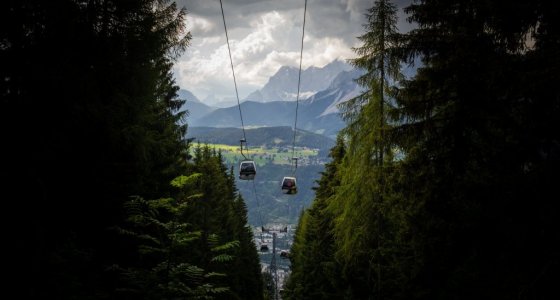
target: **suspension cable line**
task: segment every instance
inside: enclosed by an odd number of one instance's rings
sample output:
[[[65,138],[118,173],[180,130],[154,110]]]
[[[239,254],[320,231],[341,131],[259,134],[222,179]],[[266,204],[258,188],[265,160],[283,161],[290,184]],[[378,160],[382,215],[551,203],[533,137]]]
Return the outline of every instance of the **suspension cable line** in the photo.
[[[265,227],[264,226],[262,215],[260,208],[260,205],[258,195],[256,189],[256,187],[254,181],[252,181],[254,196],[256,200],[258,209],[259,219],[260,220],[261,228]],[[261,240],[262,238],[262,232],[261,234]]]
[[[239,97],[234,68],[231,52],[229,41],[229,39],[223,6],[222,0],[220,0],[220,5],[226,39],[227,46],[233,78],[235,88],[236,96],[239,112],[243,134],[243,138],[240,146],[241,153],[246,160],[247,158],[243,153],[243,143],[245,143],[245,147],[247,151],[247,155],[249,155],[246,135],[241,107]],[[258,215],[261,227],[261,231],[264,227],[264,226],[260,204],[257,191],[256,190],[256,186],[253,179],[252,182],[254,196],[257,204]],[[262,241],[262,231],[261,233],[261,243]]]
[[[226,42],[227,44],[231,67],[233,78],[235,88],[236,96],[239,112],[242,127],[243,133],[243,139],[245,142],[246,148],[247,150],[247,142],[243,119],[238,92],[238,91],[234,69],[234,67],[231,52],[227,30],[227,29],[224,12],[222,2],[222,0],[220,0],[220,4],[223,21],[226,38]]]
[[[292,169],[292,173],[294,177],[297,170],[297,159],[295,156],[295,149],[297,130],[298,109],[299,105],[300,87],[301,81],[302,59],[303,52],[304,38],[305,32],[306,16],[307,0],[305,0],[304,9],[303,27],[302,32],[301,44],[300,55],[299,70],[298,81],[296,101],[296,106],[294,126],[294,130],[292,150],[292,158],[291,163]],[[295,165],[293,164],[295,160]]]
[[[291,163],[294,176],[297,169],[297,159],[295,156],[295,148],[297,133],[297,125],[299,102],[301,82],[302,59],[303,55],[303,47],[305,31],[306,18],[307,0],[305,0],[304,9],[303,28],[302,32],[299,67],[298,82],[296,101],[296,107],[294,125],[294,130],[292,150],[292,158]],[[226,40],[234,84],[239,112],[243,134],[243,138],[241,141],[241,153],[246,158],[243,154],[243,143],[245,143],[245,148],[248,150],[246,134],[240,102],[237,84],[231,52],[231,50],[223,6],[222,0],[220,0],[220,5],[226,39]],[[264,229],[263,219],[255,183],[253,179],[253,191],[257,204],[259,216],[259,220],[261,224],[261,229]],[[262,240],[262,233],[261,238]]]

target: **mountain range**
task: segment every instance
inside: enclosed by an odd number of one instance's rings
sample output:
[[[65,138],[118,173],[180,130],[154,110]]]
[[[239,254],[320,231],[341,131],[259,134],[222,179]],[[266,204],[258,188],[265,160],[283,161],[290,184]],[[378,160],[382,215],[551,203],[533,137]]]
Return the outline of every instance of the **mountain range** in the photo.
[[[299,69],[294,67],[282,66],[269,80],[263,88],[252,93],[243,100],[248,101],[263,102],[280,101],[292,101],[297,99],[297,95],[299,74]],[[309,97],[318,92],[328,88],[330,84],[341,71],[349,71],[353,68],[348,64],[340,60],[336,60],[321,68],[312,66],[302,71],[301,75],[300,94],[300,100]]]
[[[217,108],[208,106],[201,102],[191,93],[182,89],[179,96],[187,101],[184,108],[190,112],[187,121],[191,127],[241,127],[240,108],[242,113],[244,126],[294,126],[296,122],[296,105],[297,107],[297,128],[334,138],[338,131],[346,125],[340,116],[337,105],[358,95],[362,89],[355,83],[354,79],[361,75],[360,71],[353,69],[346,63],[337,60],[321,68],[311,67],[302,72],[302,90],[310,97],[304,98],[300,97],[300,101],[289,101],[293,90],[290,86],[295,82],[296,94],[299,72],[297,68],[289,67],[281,67],[262,89],[251,94],[245,99],[250,99],[259,93],[262,97],[243,101],[239,107],[237,105],[225,108]],[[265,102],[264,95],[268,95]],[[270,99],[278,99],[271,102]]]

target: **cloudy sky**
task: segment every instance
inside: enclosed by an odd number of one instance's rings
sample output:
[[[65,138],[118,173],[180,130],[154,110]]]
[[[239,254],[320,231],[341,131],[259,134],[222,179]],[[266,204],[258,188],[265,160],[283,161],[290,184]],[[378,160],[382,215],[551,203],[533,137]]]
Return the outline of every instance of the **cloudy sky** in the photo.
[[[299,66],[299,58],[301,43],[304,7],[305,0],[222,0],[240,99],[244,98],[252,92],[263,87],[271,76],[282,66]],[[175,64],[174,72],[177,83],[181,88],[193,92],[199,99],[213,105],[215,100],[235,100],[235,91],[227,47],[219,0],[177,0],[179,6],[188,9],[187,28],[192,34],[191,45]],[[374,0],[308,0],[307,8],[302,67],[316,66],[321,67],[336,59],[346,59],[354,57],[352,47],[360,45],[357,37],[363,34],[364,14],[373,4]],[[399,27],[405,31],[410,27],[405,20],[405,15],[399,10]],[[400,7],[404,7],[410,1],[400,0],[394,2]]]

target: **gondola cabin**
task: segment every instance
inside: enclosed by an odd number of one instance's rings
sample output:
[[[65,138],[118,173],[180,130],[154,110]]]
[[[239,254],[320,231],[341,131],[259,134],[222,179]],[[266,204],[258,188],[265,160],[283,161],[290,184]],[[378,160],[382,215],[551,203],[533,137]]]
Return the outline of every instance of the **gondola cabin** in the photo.
[[[256,174],[256,166],[254,162],[255,161],[242,161],[240,165],[240,169],[239,178],[242,180],[253,180]]]
[[[282,189],[283,193],[288,194],[296,194],[297,192],[296,178],[294,177],[284,177],[282,183]]]
[[[262,252],[267,252],[269,249],[267,244],[263,243],[262,245],[261,243],[260,250]]]

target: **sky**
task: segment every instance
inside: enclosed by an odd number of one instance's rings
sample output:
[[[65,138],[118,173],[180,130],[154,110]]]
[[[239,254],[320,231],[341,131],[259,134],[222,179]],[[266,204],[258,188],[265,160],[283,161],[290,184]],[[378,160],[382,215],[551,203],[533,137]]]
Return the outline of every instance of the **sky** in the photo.
[[[282,66],[299,67],[305,0],[222,0],[233,63],[240,101],[252,92],[263,87],[271,76]],[[215,105],[217,101],[236,101],[235,90],[221,10],[219,0],[177,0],[177,5],[187,9],[186,27],[192,36],[191,44],[182,56],[176,61],[173,71],[176,82],[180,88],[188,90],[205,103]],[[357,37],[364,33],[365,14],[367,9],[373,5],[374,0],[308,0],[307,5],[302,64],[303,69],[312,66],[321,67],[337,59],[345,60],[355,57],[352,47],[356,47],[361,45]],[[398,28],[402,31],[408,31],[410,27],[406,20],[406,16],[400,8]],[[393,2],[401,8],[408,4],[410,0],[398,0]]]

